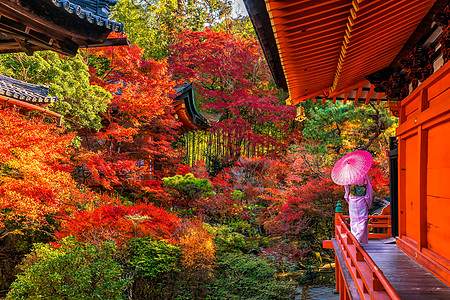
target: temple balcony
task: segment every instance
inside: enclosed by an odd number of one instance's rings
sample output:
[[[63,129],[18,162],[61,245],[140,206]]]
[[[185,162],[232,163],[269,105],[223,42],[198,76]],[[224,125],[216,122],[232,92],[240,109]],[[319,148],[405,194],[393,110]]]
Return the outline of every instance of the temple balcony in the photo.
[[[339,299],[372,299],[376,300],[389,299],[449,299],[450,288],[397,247],[396,241],[391,232],[391,215],[379,215],[369,216],[369,244],[360,244],[350,231],[349,217],[342,214],[342,210],[339,202],[335,216],[335,237],[330,241],[324,241],[324,248],[335,249],[335,261],[336,291],[340,293]]]

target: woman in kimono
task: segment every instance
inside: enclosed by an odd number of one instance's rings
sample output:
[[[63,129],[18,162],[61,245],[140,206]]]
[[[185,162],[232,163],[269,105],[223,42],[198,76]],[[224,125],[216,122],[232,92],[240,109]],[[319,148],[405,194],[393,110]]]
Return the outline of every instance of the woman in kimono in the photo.
[[[372,187],[370,179],[366,173],[362,178],[350,185],[345,185],[345,194],[344,199],[349,203],[349,209],[351,232],[356,238],[360,243],[368,243],[368,211],[371,206],[372,202]]]

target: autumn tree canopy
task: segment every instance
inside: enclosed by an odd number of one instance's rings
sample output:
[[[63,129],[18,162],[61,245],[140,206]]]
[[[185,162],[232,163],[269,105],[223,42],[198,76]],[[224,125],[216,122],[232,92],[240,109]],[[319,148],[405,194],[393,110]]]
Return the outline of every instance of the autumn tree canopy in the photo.
[[[75,135],[64,133],[64,129],[44,123],[40,118],[24,119],[15,112],[5,109],[0,111],[0,207],[1,211],[0,218],[0,229],[4,224],[2,223],[9,221],[19,224],[24,228],[31,224],[37,225],[47,224],[46,217],[58,215],[67,211],[73,211],[76,205],[85,201],[83,194],[77,189],[77,185],[70,173],[71,169],[70,156],[72,150],[69,145]]]
[[[144,194],[152,190],[146,181],[168,174],[175,166],[178,156],[175,149],[170,146],[177,135],[178,122],[175,120],[171,105],[174,94],[174,83],[171,79],[168,70],[167,64],[164,60],[156,61],[151,58],[147,60],[143,59],[144,50],[136,45],[129,47],[115,47],[103,48],[90,52],[91,58],[90,66],[91,78],[91,83],[99,86],[111,93],[112,97],[108,113],[102,115],[102,129],[96,133],[88,132],[83,138],[83,145],[86,150],[77,156],[80,169],[87,168],[88,172],[83,174],[90,180],[99,184],[106,189],[123,188],[132,188]]]
[[[219,134],[225,141],[230,157],[236,158],[245,153],[253,153],[257,155],[279,155],[285,150],[289,139],[288,135],[291,130],[292,122],[295,115],[293,107],[278,104],[278,92],[274,87],[270,77],[269,69],[263,57],[262,51],[256,41],[251,38],[246,39],[222,31],[216,32],[208,28],[199,32],[185,31],[178,35],[174,44],[170,46],[169,60],[175,79],[183,81],[193,81],[200,101],[204,110],[223,115],[221,121],[214,125],[213,131]]]

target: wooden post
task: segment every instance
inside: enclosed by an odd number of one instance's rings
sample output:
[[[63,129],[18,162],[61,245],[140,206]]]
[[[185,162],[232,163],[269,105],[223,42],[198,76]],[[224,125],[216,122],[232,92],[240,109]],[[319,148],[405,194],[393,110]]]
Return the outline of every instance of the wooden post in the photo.
[[[335,288],[337,292],[340,292],[340,288],[339,290],[340,284],[340,279],[341,281],[340,274],[340,267],[338,259],[336,255],[335,256]]]
[[[358,249],[360,248],[356,248],[356,261],[364,261],[364,258],[360,250]]]
[[[372,275],[372,287],[374,291],[383,291],[384,289],[384,288],[381,283],[380,280],[379,280],[377,275],[373,272]]]
[[[340,294],[340,299],[344,299],[342,297],[343,293],[342,284],[343,279],[341,277],[341,269],[336,256],[335,258],[335,271],[336,285],[336,289]],[[342,206],[340,202],[340,200],[338,200],[335,211],[335,237],[337,240],[338,231],[336,226],[340,226],[340,219],[338,218],[342,217]]]

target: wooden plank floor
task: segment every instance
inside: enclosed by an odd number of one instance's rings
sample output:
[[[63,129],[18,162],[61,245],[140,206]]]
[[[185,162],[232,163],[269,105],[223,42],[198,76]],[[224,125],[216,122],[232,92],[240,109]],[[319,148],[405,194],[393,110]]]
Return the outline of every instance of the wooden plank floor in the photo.
[[[442,300],[450,300],[450,288],[417,263],[394,244],[385,244],[378,240],[370,240],[368,244],[363,245],[364,248],[382,271],[393,287],[398,293],[402,300]]]

